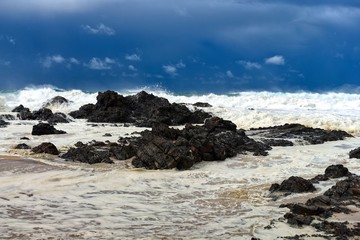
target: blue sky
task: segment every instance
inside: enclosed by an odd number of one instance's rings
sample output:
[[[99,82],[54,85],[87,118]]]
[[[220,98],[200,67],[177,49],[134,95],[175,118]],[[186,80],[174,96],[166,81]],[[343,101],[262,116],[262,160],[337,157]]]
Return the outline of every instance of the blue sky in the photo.
[[[0,89],[14,89],[32,85],[48,84],[67,89],[76,88],[87,90],[116,89],[149,86],[161,86],[174,92],[224,92],[244,90],[296,91],[300,90],[313,91],[342,90],[346,91],[359,89],[360,63],[360,2],[339,0],[328,1],[234,0],[62,0],[0,0]]]

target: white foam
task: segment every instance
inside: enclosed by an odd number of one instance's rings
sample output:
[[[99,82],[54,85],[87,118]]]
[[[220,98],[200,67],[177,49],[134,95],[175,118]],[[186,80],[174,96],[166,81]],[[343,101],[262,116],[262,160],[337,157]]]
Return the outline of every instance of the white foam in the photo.
[[[204,95],[176,95],[162,89],[145,87],[136,89],[124,90],[119,91],[120,94],[127,95],[131,95],[143,90],[150,92],[158,96],[167,98],[170,102],[185,103],[205,102],[209,103],[214,107],[205,109],[205,110],[236,123],[238,127],[248,129],[254,127],[261,127],[277,125],[288,123],[300,123],[310,127],[316,127],[333,130],[337,129],[347,131],[354,134],[360,134],[360,94],[340,93],[303,93],[261,92],[240,92],[227,95],[208,94]],[[0,109],[9,110],[21,104],[33,110],[41,108],[46,101],[56,96],[63,96],[71,101],[70,105],[51,106],[52,111],[59,111],[67,113],[77,109],[84,104],[96,102],[97,93],[87,93],[80,90],[61,90],[51,87],[40,87],[36,88],[28,88],[12,93],[0,94]]]

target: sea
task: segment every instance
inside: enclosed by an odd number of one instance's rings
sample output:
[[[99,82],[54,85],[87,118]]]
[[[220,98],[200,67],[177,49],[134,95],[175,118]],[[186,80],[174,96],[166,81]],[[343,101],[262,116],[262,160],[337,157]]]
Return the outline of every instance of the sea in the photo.
[[[200,162],[187,171],[169,170],[148,170],[133,168],[129,161],[119,161],[112,165],[102,164],[90,165],[65,161],[58,157],[32,153],[28,150],[13,150],[16,144],[25,143],[33,147],[43,142],[53,142],[61,152],[65,152],[77,142],[104,141],[116,141],[123,136],[132,136],[145,129],[119,124],[92,124],[80,119],[67,124],[57,124],[56,128],[68,132],[62,135],[31,136],[31,130],[36,121],[7,120],[11,125],[0,129],[0,239],[252,239],[282,239],[289,236],[318,233],[311,227],[290,227],[282,217],[289,209],[279,208],[280,204],[291,202],[303,202],[310,197],[321,194],[334,184],[335,180],[315,184],[316,193],[294,194],[274,201],[269,195],[269,187],[292,176],[310,178],[323,173],[326,167],[332,164],[342,164],[355,174],[360,174],[359,159],[349,159],[349,151],[360,146],[360,94],[339,92],[312,93],[308,92],[274,92],[260,91],[231,92],[224,94],[178,94],[162,89],[144,88],[117,91],[123,95],[132,95],[144,90],[173,102],[186,104],[190,109],[195,109],[191,104],[198,102],[207,102],[213,106],[203,110],[233,122],[240,128],[246,130],[290,123],[297,123],[329,130],[345,130],[355,137],[318,145],[297,145],[290,147],[274,147],[267,156],[256,156],[244,154],[218,162]],[[39,109],[50,99],[56,96],[62,96],[69,100],[69,104],[49,106],[53,112],[68,113],[87,103],[96,103],[97,92],[86,92],[79,90],[65,90],[47,86],[26,88],[11,92],[0,92],[0,116],[15,115],[11,110],[21,104],[33,110]],[[332,216],[333,220],[359,222],[360,215],[350,216]],[[310,239],[324,239],[319,236]],[[30,140],[20,140],[25,136]]]

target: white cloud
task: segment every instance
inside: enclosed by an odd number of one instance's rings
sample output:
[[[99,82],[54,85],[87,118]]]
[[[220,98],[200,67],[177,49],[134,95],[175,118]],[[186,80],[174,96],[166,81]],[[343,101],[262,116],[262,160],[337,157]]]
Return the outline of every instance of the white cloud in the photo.
[[[47,56],[45,59],[41,60],[42,65],[46,68],[50,68],[54,63],[57,64],[61,64],[65,62],[65,58],[58,54],[59,55]]]
[[[275,56],[265,59],[265,63],[268,64],[279,65],[283,65],[285,64],[285,60],[283,56],[279,55],[275,55]]]
[[[69,62],[73,64],[80,64],[80,61],[75,58],[74,59],[73,57],[69,59]]]
[[[7,35],[0,35],[0,40],[4,40],[8,42],[13,45],[17,44],[16,43],[16,41],[14,37]]]
[[[229,70],[226,72],[226,76],[229,78],[234,78],[234,77],[233,73]]]
[[[177,68],[175,66],[171,65],[163,65],[163,69],[165,72],[166,73],[172,76],[173,76],[173,77],[178,75],[177,70]]]
[[[94,57],[95,58],[90,59],[89,61],[85,66],[93,70],[109,70],[113,67],[111,66],[117,63],[117,61],[115,60],[107,57],[102,60],[102,59]]]
[[[256,62],[253,62],[241,60],[236,62],[241,65],[246,69],[248,70],[257,69],[261,69],[262,66],[260,66],[262,65]]]
[[[181,61],[179,61],[176,65],[175,64],[176,68],[184,68],[187,66]]]
[[[125,56],[126,61],[127,60],[132,61],[141,61],[141,57],[137,54],[130,54],[132,55],[128,54]]]
[[[128,69],[135,72],[138,71],[137,68],[132,65],[130,65],[129,64]]]
[[[0,58],[0,66],[10,66],[11,64],[11,62],[9,61],[1,60]]]
[[[112,36],[110,35],[115,35],[115,30],[107,26],[102,23],[101,23],[96,26],[97,27],[92,27],[89,25],[82,25],[82,28],[88,33],[92,34],[107,35]]]

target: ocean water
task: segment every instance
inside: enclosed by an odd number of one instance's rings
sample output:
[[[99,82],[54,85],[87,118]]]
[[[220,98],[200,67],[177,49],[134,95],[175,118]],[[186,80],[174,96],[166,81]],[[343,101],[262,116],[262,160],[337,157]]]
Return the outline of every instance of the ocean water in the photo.
[[[330,164],[343,164],[353,173],[360,174],[360,165],[356,159],[348,159],[349,151],[360,146],[360,95],[344,93],[301,93],[241,92],[224,95],[180,95],[157,89],[137,89],[118,92],[125,95],[133,94],[141,90],[147,90],[172,102],[184,103],[209,102],[213,107],[204,109],[236,123],[239,128],[265,127],[286,123],[301,123],[311,127],[345,130],[353,134],[354,138],[317,145],[302,145],[290,147],[276,147],[265,157],[242,155],[220,162],[203,162],[186,171],[167,170],[151,171],[132,168],[129,161],[118,162],[114,165],[69,163],[55,157],[31,154],[25,150],[12,150],[16,144],[24,142],[33,147],[45,141],[53,142],[63,153],[77,141],[115,141],[120,137],[143,129],[110,124],[101,124],[95,127],[80,119],[68,124],[58,124],[55,128],[67,131],[65,135],[31,136],[31,128],[37,122],[13,120],[7,128],[0,129],[0,227],[1,237],[7,239],[250,239],[256,237],[263,239],[273,239],[307,233],[316,233],[312,228],[293,228],[279,220],[269,229],[264,229],[272,220],[281,218],[287,210],[277,207],[282,203],[293,201],[303,201],[314,194],[301,194],[289,196],[275,202],[269,198],[268,189],[272,183],[279,182],[293,175],[311,178],[322,173]],[[71,104],[51,106],[53,110],[67,113],[87,103],[95,103],[97,93],[86,93],[79,90],[64,91],[49,87],[38,87],[0,94],[0,111],[6,113],[20,104],[34,110],[40,108],[48,99],[60,95],[70,100]],[[317,183],[315,195],[322,193],[335,182]],[[30,137],[29,141],[20,140],[21,137]],[[110,133],[112,137],[104,137],[104,133]]]

